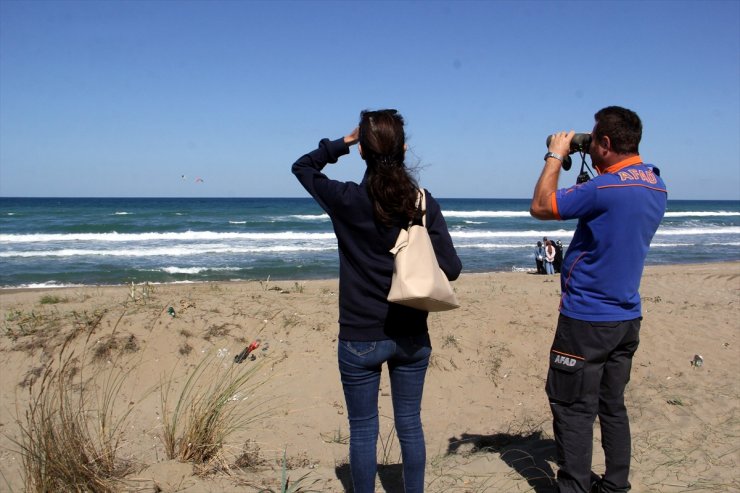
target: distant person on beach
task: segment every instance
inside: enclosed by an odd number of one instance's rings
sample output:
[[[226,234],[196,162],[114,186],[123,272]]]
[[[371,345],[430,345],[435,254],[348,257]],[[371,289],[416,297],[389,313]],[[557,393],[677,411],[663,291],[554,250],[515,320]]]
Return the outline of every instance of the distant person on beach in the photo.
[[[547,240],[545,248],[545,260],[544,260],[546,275],[554,275],[555,273],[553,265],[555,258],[555,249],[552,241]]]
[[[561,240],[554,241],[555,254],[553,264],[553,266],[555,273],[560,273],[561,271],[563,256],[563,246]]]
[[[338,359],[350,426],[350,465],[355,493],[375,492],[376,448],[379,431],[378,397],[382,363],[388,363],[396,433],[401,447],[405,493],[423,492],[426,456],[420,411],[424,382],[431,352],[427,323],[428,313],[388,302],[386,298],[390,289],[394,259],[389,251],[394,245],[401,229],[407,227],[416,210],[418,187],[404,163],[406,149],[403,117],[394,110],[362,111],[359,126],[348,135],[336,140],[322,139],[318,148],[298,159],[291,168],[300,182],[331,218],[338,243],[340,264],[339,285],[339,326]],[[438,202],[426,191],[426,223],[440,267],[451,281],[459,276],[462,266],[454,247]],[[367,168],[359,184],[332,180],[322,173],[323,168],[348,153],[355,143]]]
[[[552,136],[543,170],[535,188],[530,211],[532,216],[544,220],[579,220],[562,265],[560,314],[550,355],[546,389],[552,412],[558,464],[557,484],[559,492],[625,492],[630,489],[629,476],[631,445],[629,422],[624,401],[624,391],[630,377],[632,358],[638,346],[641,320],[641,304],[638,290],[648,249],[666,209],[667,194],[665,184],[640,157],[638,149],[642,134],[642,124],[637,114],[625,108],[610,106],[596,113],[589,153],[598,177],[566,189],[557,189],[562,160],[569,152],[574,132],[561,132]],[[591,471],[593,424],[598,414],[606,467],[601,479]]]
[[[541,241],[538,241],[535,248],[534,253],[536,264],[536,268],[537,274],[545,274],[544,260],[545,258],[545,249]]]

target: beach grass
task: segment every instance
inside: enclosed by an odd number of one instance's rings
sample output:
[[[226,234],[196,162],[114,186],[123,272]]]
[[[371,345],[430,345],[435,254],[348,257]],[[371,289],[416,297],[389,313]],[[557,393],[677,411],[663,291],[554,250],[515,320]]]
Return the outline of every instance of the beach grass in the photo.
[[[288,471],[290,468],[286,449],[284,449],[282,459],[280,486],[280,490],[268,489],[263,489],[258,493],[321,493],[322,490],[316,490],[310,488],[320,481],[317,479],[311,479],[310,473],[306,473],[295,480],[291,480]]]
[[[176,383],[173,372],[163,378],[160,388],[163,423],[162,440],[167,458],[207,466],[222,461],[221,452],[227,439],[236,432],[247,428],[252,423],[268,414],[270,409],[263,409],[266,403],[255,400],[254,391],[265,382],[256,379],[262,365],[237,365],[211,354],[205,356],[190,373],[180,390],[173,407],[173,396]]]
[[[128,417],[133,407],[116,416],[113,410],[114,401],[128,375],[126,371],[115,369],[87,379],[84,361],[62,348],[57,364],[48,366],[38,381],[29,385],[29,405],[19,423],[21,438],[16,443],[22,460],[25,489],[29,492],[79,491],[119,492],[120,483],[126,475],[136,468],[135,462],[121,457],[119,451]]]

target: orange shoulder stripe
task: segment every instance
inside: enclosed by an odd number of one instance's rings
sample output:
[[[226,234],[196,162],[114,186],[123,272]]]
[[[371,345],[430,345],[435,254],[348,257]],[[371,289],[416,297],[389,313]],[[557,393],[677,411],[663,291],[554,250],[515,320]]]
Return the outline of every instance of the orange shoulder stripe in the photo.
[[[551,208],[554,215],[557,220],[561,220],[557,204],[556,196],[556,192],[551,193]]]

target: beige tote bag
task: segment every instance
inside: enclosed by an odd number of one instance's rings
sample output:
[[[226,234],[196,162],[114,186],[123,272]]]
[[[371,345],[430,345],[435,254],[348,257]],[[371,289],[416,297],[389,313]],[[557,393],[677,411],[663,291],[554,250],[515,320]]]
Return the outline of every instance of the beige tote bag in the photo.
[[[411,221],[408,228],[400,232],[395,245],[390,251],[394,256],[394,269],[391,286],[387,299],[391,302],[430,312],[451,310],[459,307],[458,301],[450,283],[443,271],[439,267],[426,226],[426,203],[424,189],[419,191],[420,199],[420,208],[422,215],[422,225],[415,224]]]

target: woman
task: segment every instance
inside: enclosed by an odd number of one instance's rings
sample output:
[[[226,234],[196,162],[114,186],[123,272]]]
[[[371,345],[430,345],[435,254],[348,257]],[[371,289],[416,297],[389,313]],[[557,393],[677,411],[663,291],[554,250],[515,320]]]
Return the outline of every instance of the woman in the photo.
[[[338,242],[340,267],[339,278],[339,326],[338,361],[350,425],[350,464],[355,493],[374,492],[376,468],[376,447],[379,429],[377,401],[382,363],[386,362],[389,371],[396,432],[401,446],[405,489],[407,493],[423,491],[426,456],[420,411],[424,380],[431,352],[431,345],[427,327],[428,313],[388,302],[386,298],[390,288],[394,260],[389,251],[394,245],[401,228],[406,228],[416,209],[417,187],[404,163],[406,149],[403,117],[394,110],[362,111],[359,126],[342,139],[320,141],[319,148],[303,156],[293,164],[292,171],[331,219]],[[437,201],[426,191],[427,226],[440,267],[451,281],[456,279],[462,268]],[[367,166],[360,184],[331,180],[321,172],[327,163],[334,163],[354,145],[358,143],[358,151]]]
[[[555,275],[553,264],[555,259],[555,249],[552,241],[548,240],[546,244],[545,251],[545,267],[547,275]]]
[[[537,241],[536,247],[534,253],[536,265],[537,274],[544,274],[546,273],[544,265],[545,249],[540,241]]]

